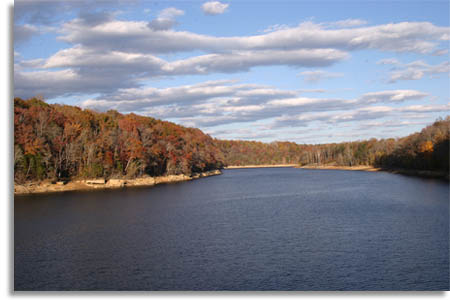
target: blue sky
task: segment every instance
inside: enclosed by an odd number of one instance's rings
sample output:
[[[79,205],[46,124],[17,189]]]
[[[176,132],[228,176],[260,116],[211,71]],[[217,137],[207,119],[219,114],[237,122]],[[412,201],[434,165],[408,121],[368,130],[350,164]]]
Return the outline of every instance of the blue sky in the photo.
[[[39,95],[51,103],[64,103],[101,111],[112,109],[125,113],[132,112],[199,128],[217,138],[255,140],[269,142],[278,140],[302,143],[324,143],[376,138],[400,137],[419,130],[437,118],[449,115],[449,38],[449,1],[157,1],[23,1],[15,1],[14,38],[14,96],[25,98]]]

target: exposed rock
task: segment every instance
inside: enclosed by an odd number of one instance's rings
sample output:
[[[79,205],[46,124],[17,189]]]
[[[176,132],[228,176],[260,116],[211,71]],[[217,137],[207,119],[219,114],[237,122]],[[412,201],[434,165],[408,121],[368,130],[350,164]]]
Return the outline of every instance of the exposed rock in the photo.
[[[109,179],[106,185],[110,187],[124,187],[127,183],[127,181],[122,179]]]
[[[14,187],[14,193],[17,194],[24,194],[29,193],[29,191],[25,186],[21,185],[19,185],[15,184]]]
[[[99,178],[101,179],[93,179],[85,180],[85,183],[88,184],[94,185],[98,184],[102,185],[105,184],[106,180],[103,178]]]
[[[161,183],[175,182],[189,180],[193,179],[191,177],[186,175],[181,174],[179,175],[172,175],[157,177],[155,178],[155,182],[156,184]]]
[[[155,178],[151,177],[141,177],[143,178],[138,178],[130,180],[127,181],[127,186],[150,186],[155,184]]]
[[[15,184],[14,189],[14,195],[35,193],[56,192],[80,190],[102,189],[115,188],[127,186],[150,186],[161,183],[166,183],[184,181],[221,174],[221,170],[214,170],[201,173],[192,174],[192,176],[182,175],[184,174],[176,175],[172,175],[156,177],[144,177],[126,180],[124,179],[109,179],[107,183],[105,178],[85,180],[77,180],[66,182],[62,181],[51,184],[47,182],[34,182],[22,185],[18,184]]]

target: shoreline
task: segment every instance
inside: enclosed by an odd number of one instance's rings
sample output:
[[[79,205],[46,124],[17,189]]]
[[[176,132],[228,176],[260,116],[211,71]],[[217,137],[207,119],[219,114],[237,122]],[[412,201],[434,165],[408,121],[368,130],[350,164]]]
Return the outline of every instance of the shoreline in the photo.
[[[24,184],[14,184],[14,195],[24,195],[61,192],[70,191],[84,191],[104,189],[113,189],[129,187],[144,186],[152,186],[163,183],[172,183],[191,180],[206,177],[223,174],[220,170],[214,170],[193,174],[190,176],[182,174],[153,177],[143,177],[132,179],[116,179],[112,178],[108,180],[102,179],[97,179],[77,180],[66,182],[58,182],[54,184],[50,182],[35,182]]]
[[[14,195],[24,195],[61,192],[70,191],[84,191],[104,189],[113,189],[129,187],[152,186],[163,183],[172,183],[191,180],[206,177],[223,174],[220,170],[214,170],[205,172],[193,174],[190,176],[182,174],[153,177],[143,177],[132,179],[116,179],[112,178],[106,181],[104,178],[97,179],[77,180],[66,182],[60,182],[52,183],[48,181],[40,182],[33,182],[25,184],[14,184]],[[393,169],[381,168],[369,165],[347,166],[323,165],[311,165],[299,166],[295,164],[280,164],[278,165],[255,165],[233,166],[228,166],[223,169],[271,168],[285,168],[292,167],[300,169],[333,170],[361,171],[370,172],[378,172],[382,171],[397,174],[428,178],[434,178],[449,181],[449,174],[441,171],[420,170],[398,169]]]
[[[276,165],[252,165],[234,166],[229,166],[223,168],[225,169],[237,169],[256,168],[271,168],[296,167],[299,165],[297,164],[280,164]]]
[[[372,172],[383,171],[383,169],[381,168],[376,167],[368,165],[347,166],[324,165],[323,165],[307,165],[303,166],[300,166],[296,168],[305,169],[311,169],[332,170],[342,170],[361,171],[367,171]]]
[[[441,171],[425,170],[420,170],[402,169],[400,168],[396,169],[377,167],[368,165],[348,166],[323,165],[306,165],[302,166],[296,167],[302,169],[309,169],[332,170],[342,170],[355,171],[378,172],[387,172],[395,174],[399,174],[403,175],[420,177],[427,178],[431,178],[440,179],[448,181],[449,179],[449,173]]]

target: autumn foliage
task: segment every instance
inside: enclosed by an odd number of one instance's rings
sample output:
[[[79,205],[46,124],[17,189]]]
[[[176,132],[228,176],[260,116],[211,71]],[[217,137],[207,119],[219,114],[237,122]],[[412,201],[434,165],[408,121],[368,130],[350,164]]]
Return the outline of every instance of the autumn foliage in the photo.
[[[391,167],[424,170],[434,170],[449,171],[449,144],[450,116],[447,116],[445,120],[440,119],[436,121],[431,125],[426,127],[419,133],[415,133],[403,138],[393,141],[394,147],[393,151],[383,154],[375,163],[381,166],[387,166]]]
[[[399,139],[374,139],[352,142],[315,145],[298,144],[290,142],[280,142],[266,143],[250,141],[217,140],[194,128],[188,128],[168,122],[132,114],[125,115],[112,110],[103,113],[80,109],[76,106],[49,104],[34,98],[27,100],[16,98],[14,102],[14,182],[37,181],[47,179],[54,180],[103,177],[107,178],[116,177],[134,178],[147,175],[153,176],[194,173],[221,168],[226,165],[297,164],[301,165],[314,164],[332,164],[348,166],[357,165],[373,165],[391,168],[400,168],[449,171],[449,133],[450,117],[438,120],[418,133]]]
[[[400,139],[373,139],[361,141],[313,145],[301,145],[290,142],[281,142],[265,143],[249,141],[235,141],[215,140],[222,152],[225,159],[225,164],[232,165],[284,164],[315,165],[331,164],[341,166],[371,165],[386,168],[399,168],[421,170],[428,170],[449,171],[449,138],[450,116],[444,120],[438,120],[433,124],[423,129],[420,133],[416,133]]]
[[[37,99],[23,100],[16,98],[14,104],[14,173],[16,182],[49,179],[56,180],[76,178],[115,177],[126,177],[131,178],[146,175],[152,176],[178,174],[188,174],[221,168],[224,162],[212,138],[197,129],[183,127],[175,124],[133,114],[124,115],[112,110],[104,113],[95,112],[68,105],[50,105]]]

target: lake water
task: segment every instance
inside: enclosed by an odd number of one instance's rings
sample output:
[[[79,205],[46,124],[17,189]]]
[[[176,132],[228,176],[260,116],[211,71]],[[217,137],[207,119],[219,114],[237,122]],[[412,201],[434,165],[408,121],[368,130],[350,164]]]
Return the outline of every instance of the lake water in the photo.
[[[288,168],[225,170],[222,175],[182,183],[159,185],[152,187],[14,197],[14,284],[15,290],[449,290],[449,185],[445,182],[379,172],[364,172],[329,170],[308,170]]]

